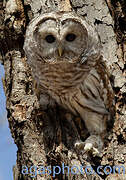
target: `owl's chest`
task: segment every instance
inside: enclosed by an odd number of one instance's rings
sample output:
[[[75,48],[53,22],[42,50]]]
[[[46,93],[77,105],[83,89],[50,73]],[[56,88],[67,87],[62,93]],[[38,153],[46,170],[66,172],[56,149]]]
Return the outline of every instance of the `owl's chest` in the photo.
[[[39,75],[37,72],[37,79],[36,77],[37,82],[52,98],[56,100],[57,103],[68,109],[70,109],[75,113],[71,105],[74,99],[77,95],[79,93],[81,84],[83,84],[83,83],[87,76],[89,72],[89,69],[82,66],[82,65],[71,64],[65,63],[67,64],[63,63],[62,64],[58,64],[50,65],[45,64],[42,66],[36,66],[39,73]],[[39,69],[37,68],[41,68],[42,69]],[[36,72],[36,69],[34,69],[35,70]]]
[[[90,69],[84,67],[82,68],[78,66],[74,66],[74,64],[71,64],[71,66],[66,66],[62,65],[62,66],[57,65],[53,66],[43,66],[43,69],[39,70],[39,72],[41,72],[37,77],[37,81],[51,97],[57,101],[57,103],[70,110],[75,114],[79,112],[79,114],[83,114],[83,108],[91,109],[92,110],[99,113],[106,114],[108,113],[105,107],[107,107],[109,103],[107,98],[105,100],[103,96],[107,97],[107,92],[108,91],[104,91],[104,84],[100,78],[95,68]]]
[[[76,91],[78,86],[83,82],[85,77],[87,73],[80,67],[75,64],[68,64],[60,63],[62,64],[48,65],[44,66],[41,72],[41,76],[39,77],[41,84],[49,93],[50,94],[56,96],[61,96],[65,94],[67,94],[71,92],[75,92]]]

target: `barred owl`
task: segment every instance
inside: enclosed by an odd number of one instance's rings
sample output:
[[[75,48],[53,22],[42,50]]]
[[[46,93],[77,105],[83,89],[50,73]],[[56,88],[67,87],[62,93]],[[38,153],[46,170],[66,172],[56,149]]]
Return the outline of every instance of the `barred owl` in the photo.
[[[70,111],[74,114],[80,116],[84,122],[90,134],[89,138],[84,142],[76,142],[74,147],[83,149],[86,151],[91,151],[93,155],[97,154],[102,148],[104,143],[103,142],[104,134],[106,131],[107,122],[110,121],[113,111],[112,107],[113,101],[113,94],[105,64],[102,57],[101,52],[101,43],[98,35],[94,28],[90,25],[81,17],[72,12],[51,12],[40,15],[32,20],[27,28],[24,46],[24,48],[27,58],[28,63],[32,70],[32,74],[35,81],[36,81],[39,88],[40,92],[45,91],[61,106],[66,109]]]

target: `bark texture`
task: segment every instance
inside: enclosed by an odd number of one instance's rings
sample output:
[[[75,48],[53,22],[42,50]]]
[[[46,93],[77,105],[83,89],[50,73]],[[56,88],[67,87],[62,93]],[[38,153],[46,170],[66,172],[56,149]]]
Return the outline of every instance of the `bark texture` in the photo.
[[[31,178],[31,175],[35,175],[33,171],[34,168],[25,175],[22,174],[22,166],[26,166],[30,169],[33,165],[40,169],[40,166],[49,167],[52,171],[54,166],[62,166],[62,162],[66,166],[84,166],[91,165],[95,171],[98,165],[106,166],[121,165],[126,166],[126,108],[125,104],[126,100],[126,92],[125,79],[126,67],[125,63],[126,59],[126,4],[125,0],[112,1],[110,0],[89,0],[37,0],[33,1],[25,0],[8,0],[0,1],[0,53],[1,51],[0,59],[5,69],[5,74],[4,87],[7,100],[7,109],[9,125],[10,127],[12,136],[18,148],[17,157],[17,163],[13,169],[14,179],[17,180],[25,180],[35,179],[39,180],[46,179],[119,179],[126,179],[125,175],[114,174],[106,175],[103,173],[99,176],[97,173],[92,175],[84,173],[84,174],[76,173],[76,168],[72,171],[76,174],[72,173],[68,174],[68,170],[66,167],[64,172],[58,174],[58,168],[54,178],[54,174],[47,175],[48,173],[40,174],[36,174],[35,178]],[[27,65],[26,58],[23,49],[25,31],[29,21],[35,16],[41,13],[59,10],[70,10],[70,9],[85,17],[88,22],[95,25],[100,35],[103,46],[103,55],[109,68],[115,93],[116,105],[116,116],[114,126],[108,135],[108,143],[104,149],[101,158],[90,158],[85,154],[77,152],[74,148],[74,143],[77,138],[80,138],[80,133],[84,140],[88,134],[81,125],[78,117],[73,117],[73,115],[65,111],[54,102],[50,102],[48,109],[45,110],[44,107],[40,107],[34,91],[30,69]]]

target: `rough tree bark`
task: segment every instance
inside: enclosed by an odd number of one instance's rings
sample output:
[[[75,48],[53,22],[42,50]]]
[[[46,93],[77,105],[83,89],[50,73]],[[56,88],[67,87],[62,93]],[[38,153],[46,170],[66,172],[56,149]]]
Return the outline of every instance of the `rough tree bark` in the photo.
[[[86,174],[78,174],[68,173],[66,168],[64,173],[57,174],[55,178],[53,173],[47,176],[48,173],[40,175],[37,173],[35,178],[30,177],[35,173],[22,174],[22,166],[26,166],[30,169],[33,165],[39,168],[41,166],[53,168],[55,166],[62,166],[62,162],[66,166],[81,165],[85,167],[88,165],[92,165],[95,170],[98,165],[111,165],[122,165],[126,167],[126,148],[125,144],[126,140],[126,113],[125,108],[126,96],[125,77],[126,67],[125,63],[126,57],[126,4],[125,0],[89,0],[39,0],[32,1],[26,0],[10,0],[6,2],[6,0],[0,0],[0,50],[1,54],[0,58],[5,70],[5,74],[4,87],[7,100],[7,114],[12,136],[18,148],[17,157],[17,162],[13,170],[15,180],[34,179],[95,179],[126,179],[125,175],[113,174],[107,175],[103,174],[99,176],[97,173],[92,175]],[[83,139],[87,136],[87,132],[81,126],[81,124],[76,125],[76,122],[79,122],[79,118],[72,115],[53,103],[49,105],[48,109],[41,108],[34,92],[32,79],[29,67],[28,69],[26,58],[23,50],[23,46],[26,28],[29,22],[35,15],[49,11],[56,11],[64,8],[65,10],[72,8],[73,11],[85,17],[87,21],[93,23],[100,35],[103,46],[103,55],[110,70],[112,77],[113,87],[115,92],[116,106],[116,117],[113,129],[108,136],[108,144],[104,149],[101,158],[89,158],[86,154],[78,153],[74,148],[74,141],[81,136]]]

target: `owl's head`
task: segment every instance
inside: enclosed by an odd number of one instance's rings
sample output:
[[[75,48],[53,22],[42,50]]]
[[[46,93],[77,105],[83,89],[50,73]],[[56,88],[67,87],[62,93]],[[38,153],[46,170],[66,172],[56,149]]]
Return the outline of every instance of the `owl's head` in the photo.
[[[35,52],[38,60],[40,61],[44,61],[48,63],[55,63],[66,62],[73,63],[81,61],[82,64],[87,58],[88,57],[94,54],[94,55],[99,53],[99,45],[100,45],[98,36],[95,30],[88,24],[86,22],[83,18],[71,12],[50,12],[52,13],[47,13],[39,16],[31,21],[31,22],[26,33],[26,37],[24,47],[27,56],[32,56],[33,51]],[[29,53],[30,51],[31,49],[31,53]]]

